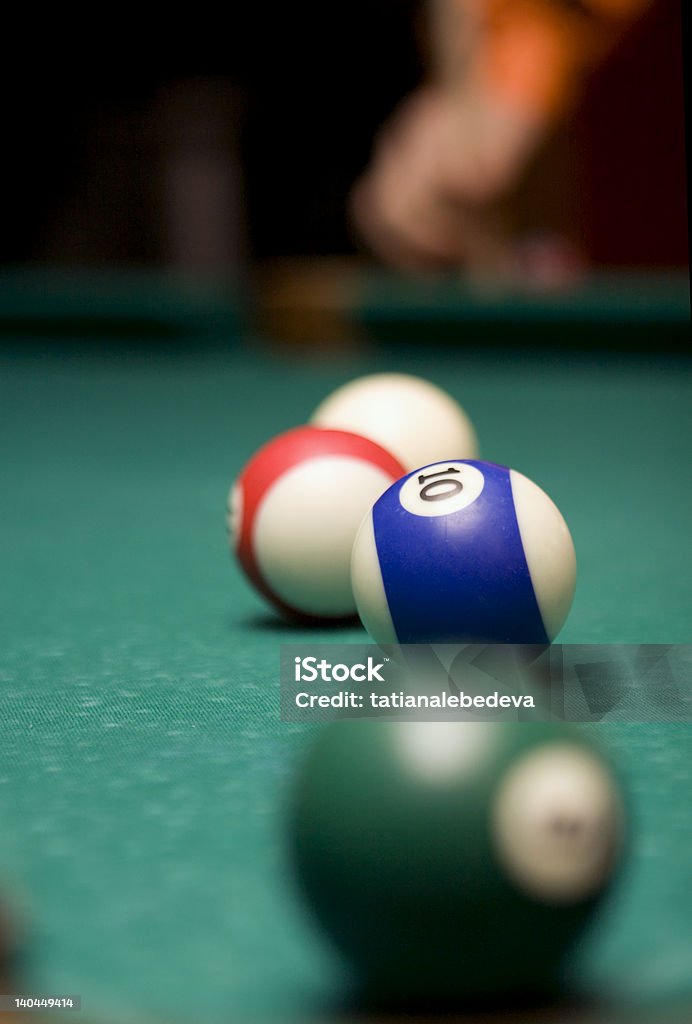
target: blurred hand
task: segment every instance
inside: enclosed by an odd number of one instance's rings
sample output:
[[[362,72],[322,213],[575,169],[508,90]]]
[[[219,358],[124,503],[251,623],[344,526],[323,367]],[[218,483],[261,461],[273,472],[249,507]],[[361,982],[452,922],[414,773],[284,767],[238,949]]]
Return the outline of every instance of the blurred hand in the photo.
[[[405,271],[421,272],[464,265],[481,275],[491,277],[513,277],[517,255],[515,246],[501,216],[502,201],[520,177],[542,134],[540,126],[512,109],[489,103],[485,96],[429,87],[411,95],[380,134],[369,169],[355,187],[351,199],[352,214],[360,234],[383,260]]]

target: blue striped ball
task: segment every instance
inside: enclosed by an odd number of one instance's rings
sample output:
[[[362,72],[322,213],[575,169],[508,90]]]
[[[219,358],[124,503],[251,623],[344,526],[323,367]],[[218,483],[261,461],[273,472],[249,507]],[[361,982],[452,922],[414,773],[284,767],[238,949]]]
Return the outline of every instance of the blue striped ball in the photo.
[[[361,525],[354,544],[351,569],[354,595],[361,619],[376,643],[486,642],[491,643],[545,643],[553,640],[565,621],[573,599],[576,576],[576,559],[570,531],[555,504],[535,483],[513,469],[474,459],[429,464],[403,477],[384,492]]]

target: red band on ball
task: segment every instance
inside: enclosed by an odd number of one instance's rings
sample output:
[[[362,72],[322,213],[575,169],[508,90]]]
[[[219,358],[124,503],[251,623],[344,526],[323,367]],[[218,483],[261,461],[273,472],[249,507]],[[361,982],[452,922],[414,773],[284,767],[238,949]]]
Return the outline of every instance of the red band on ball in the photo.
[[[252,538],[256,515],[263,498],[276,480],[293,467],[310,459],[331,456],[343,456],[361,459],[381,469],[395,481],[407,472],[396,458],[378,444],[357,434],[336,430],[327,430],[309,426],[303,426],[288,431],[271,440],[258,451],[242,472],[238,480],[242,495],[242,517],[236,545],[236,553],[248,577],[264,596],[287,615],[304,619],[315,618],[287,604],[268,586],[257,565]]]

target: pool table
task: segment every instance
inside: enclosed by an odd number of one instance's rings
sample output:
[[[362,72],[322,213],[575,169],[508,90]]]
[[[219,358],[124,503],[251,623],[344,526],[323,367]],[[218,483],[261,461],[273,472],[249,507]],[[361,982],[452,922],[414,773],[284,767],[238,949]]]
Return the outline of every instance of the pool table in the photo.
[[[271,435],[304,421],[323,396],[346,379],[371,371],[398,370],[427,376],[460,399],[477,428],[484,458],[517,467],[550,492],[571,526],[578,557],[578,587],[573,609],[559,639],[566,643],[689,643],[692,639],[692,367],[686,282],[648,295],[633,282],[599,304],[590,292],[516,304],[499,316],[492,296],[471,304],[448,283],[444,299],[394,278],[376,287],[368,276],[344,290],[358,343],[333,342],[298,344],[261,334],[236,301],[148,278],[39,277],[24,271],[0,275],[0,413],[2,420],[0,719],[0,889],[25,925],[19,992],[80,993],[82,1021],[315,1021],[350,1016],[351,981],[340,960],[314,928],[297,895],[287,866],[284,817],[294,771],[316,726],[279,720],[279,646],[298,641],[362,642],[366,636],[357,622],[338,629],[288,625],[250,589],[229,554],[223,513],[228,488],[248,456]],[[610,723],[596,727],[621,767],[633,808],[633,848],[625,870],[584,947],[580,991],[598,1019],[692,1020],[692,723]],[[571,1007],[536,1012],[530,1020],[577,1020]]]

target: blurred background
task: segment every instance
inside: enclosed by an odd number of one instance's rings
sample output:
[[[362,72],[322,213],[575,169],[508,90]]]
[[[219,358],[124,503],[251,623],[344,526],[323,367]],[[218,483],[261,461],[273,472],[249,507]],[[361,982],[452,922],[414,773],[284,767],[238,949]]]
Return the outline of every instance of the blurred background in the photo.
[[[688,643],[690,598],[690,440],[689,307],[682,3],[665,0],[352,0],[347,4],[247,4],[166,11],[19,12],[5,30],[0,207],[0,406],[4,441],[0,607],[0,907],[14,895],[28,923],[24,975],[38,989],[83,992],[87,1015],[111,1008],[117,1020],[232,1020],[342,1020],[343,968],[308,922],[283,868],[283,810],[306,736],[279,719],[276,679],[279,643],[296,641],[295,628],[272,617],[229,561],[223,518],[226,493],[254,449],[301,421],[335,388],[364,373],[407,371],[432,379],[463,403],[478,429],[484,458],[519,467],[548,490],[568,518],[580,559],[580,584],[564,643]],[[690,1021],[692,838],[689,724],[614,724],[605,733],[633,793],[637,846],[622,887],[587,956],[586,991],[611,1000],[589,1020]],[[398,208],[409,232],[427,220],[453,226],[456,200],[509,243],[510,266],[479,231],[459,232],[440,259],[413,258],[398,233],[392,242],[377,206],[430,184],[433,118],[417,121],[419,162],[401,155],[401,103],[441,79],[477,131],[455,135],[454,98],[449,111],[461,167],[477,140],[520,154],[493,178],[482,158],[468,181],[446,179],[451,205]],[[544,80],[519,119],[483,120],[485,90],[457,91],[432,28],[435,10],[458,9],[461,34],[440,32],[469,66],[515,15],[520,33],[535,19],[562,39],[567,88],[557,102]],[[581,67],[580,30],[623,13],[612,38]],[[0,909],[0,972],[25,934]],[[549,65],[511,47],[523,84]],[[401,188],[371,188],[390,156],[403,175]],[[530,1020],[580,1020],[572,1006]],[[371,201],[353,205],[354,188],[366,175]],[[645,1011],[616,1013],[624,994]],[[331,638],[363,641],[357,624]]]
[[[370,0],[348,4],[236,5],[225,11],[223,28],[211,8],[197,9],[197,18],[168,24],[120,17],[98,31],[98,41],[84,28],[74,32],[62,22],[47,25],[39,41],[32,37],[31,58],[4,87],[1,262],[88,267],[171,268],[204,277],[235,281],[244,266],[297,257],[352,256],[363,248],[348,218],[346,197],[367,164],[378,129],[403,98],[434,72],[437,61],[429,36],[427,4],[413,0]],[[568,118],[557,118],[533,157],[507,190],[514,223],[534,234],[557,230],[569,237],[585,264],[595,268],[683,268],[687,262],[681,5],[673,0],[657,0],[622,32],[614,51],[587,76]]]

